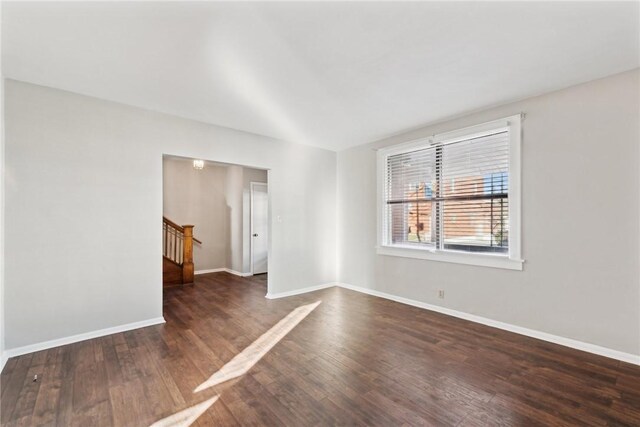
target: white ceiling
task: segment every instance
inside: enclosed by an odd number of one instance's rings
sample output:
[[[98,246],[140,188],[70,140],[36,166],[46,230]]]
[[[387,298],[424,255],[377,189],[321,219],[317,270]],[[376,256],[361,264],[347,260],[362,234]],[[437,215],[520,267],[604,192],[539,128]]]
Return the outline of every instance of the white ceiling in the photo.
[[[395,3],[333,2],[303,3],[118,3],[4,3],[2,13],[2,64],[5,77],[36,83],[260,134],[336,150],[371,141],[461,113],[550,91],[640,66],[639,39],[639,3],[587,2],[542,3],[504,2]]]

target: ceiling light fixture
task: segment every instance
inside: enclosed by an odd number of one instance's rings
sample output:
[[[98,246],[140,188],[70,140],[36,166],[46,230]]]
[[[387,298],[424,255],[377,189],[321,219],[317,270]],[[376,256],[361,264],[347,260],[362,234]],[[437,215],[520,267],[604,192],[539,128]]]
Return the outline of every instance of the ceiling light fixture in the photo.
[[[204,161],[202,160],[193,160],[193,168],[197,170],[202,170],[204,167]]]

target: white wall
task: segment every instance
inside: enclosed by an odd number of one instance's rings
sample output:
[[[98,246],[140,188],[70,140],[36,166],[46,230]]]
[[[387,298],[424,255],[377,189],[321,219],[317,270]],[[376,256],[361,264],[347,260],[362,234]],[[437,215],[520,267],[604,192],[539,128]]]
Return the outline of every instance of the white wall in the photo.
[[[0,373],[6,363],[5,350],[5,337],[4,282],[5,271],[4,264],[5,257],[4,256],[5,237],[4,226],[4,167],[5,159],[4,148],[5,144],[4,121],[4,84],[5,80],[3,76],[0,76]],[[2,7],[0,4],[0,12]],[[1,19],[1,11],[0,16]],[[1,62],[0,67],[1,70]]]
[[[638,355],[640,350],[639,214],[640,71],[629,72],[426,127],[385,140],[340,152],[338,158],[339,281],[508,323]],[[522,157],[523,256],[526,261],[523,272],[421,260],[376,255],[376,148],[505,117],[524,111]],[[445,290],[445,300],[437,299],[437,289]]]
[[[229,249],[227,256],[227,265],[231,270],[238,271],[242,271],[243,249],[242,250],[243,242],[243,200],[242,196],[243,180],[243,170],[242,166],[232,165],[228,167],[225,186],[225,194],[229,215],[229,242],[228,240]]]
[[[161,265],[162,153],[270,169],[271,225],[270,292],[279,293],[336,280],[336,246],[340,281],[634,354],[640,354],[639,205],[640,193],[639,106],[640,71],[634,71],[484,111],[339,153],[335,153],[142,110],[71,93],[8,80],[5,89],[6,140],[5,289],[6,349],[161,316]],[[376,255],[375,153],[373,149],[522,112],[528,115],[523,124],[523,255],[527,262],[521,272]],[[436,290],[445,289],[446,299],[438,300]]]
[[[8,349],[119,325],[156,318],[162,315],[161,217],[162,209],[162,154],[205,159],[269,169],[271,219],[280,215],[282,222],[271,221],[269,291],[278,293],[334,281],[336,276],[335,260],[336,234],[336,153],[152,112],[58,90],[7,80],[5,90],[6,150],[6,265],[5,288],[6,345]]]
[[[5,271],[4,264],[5,260],[4,253],[5,242],[4,221],[4,214],[5,210],[4,203],[4,193],[5,153],[4,149],[5,145],[4,104],[5,103],[4,92],[5,80],[4,75],[0,75],[0,373],[6,363],[5,346],[5,315],[4,281]],[[0,21],[1,23],[3,5],[0,2]],[[0,56],[0,70],[2,70],[2,61]]]

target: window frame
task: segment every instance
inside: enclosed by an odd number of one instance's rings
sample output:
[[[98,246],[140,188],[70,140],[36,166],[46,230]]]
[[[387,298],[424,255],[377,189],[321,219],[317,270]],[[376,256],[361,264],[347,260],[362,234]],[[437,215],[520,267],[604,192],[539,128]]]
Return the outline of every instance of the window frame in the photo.
[[[377,243],[376,250],[378,255],[394,256],[447,262],[516,270],[522,270],[524,260],[521,257],[521,157],[522,123],[523,113],[508,117],[422,138],[377,150]],[[493,133],[502,129],[509,129],[509,173],[508,177],[509,247],[507,254],[493,253],[478,253],[428,247],[418,247],[389,243],[389,236],[385,231],[389,230],[385,196],[387,187],[387,157],[437,145],[444,145]]]

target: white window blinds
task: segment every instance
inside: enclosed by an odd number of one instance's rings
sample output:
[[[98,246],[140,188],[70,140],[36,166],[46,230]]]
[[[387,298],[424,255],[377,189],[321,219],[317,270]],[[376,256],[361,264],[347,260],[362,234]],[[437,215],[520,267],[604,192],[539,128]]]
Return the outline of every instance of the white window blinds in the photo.
[[[468,252],[509,253],[509,133],[508,129],[499,129],[480,135],[437,144],[427,145],[409,151],[387,155],[386,160],[386,173],[384,189],[384,232],[386,244]]]

